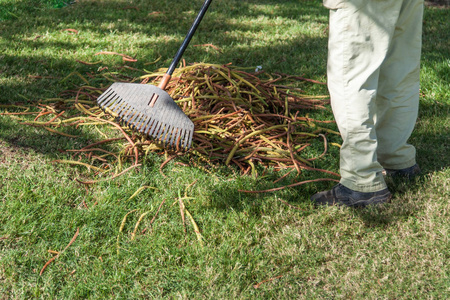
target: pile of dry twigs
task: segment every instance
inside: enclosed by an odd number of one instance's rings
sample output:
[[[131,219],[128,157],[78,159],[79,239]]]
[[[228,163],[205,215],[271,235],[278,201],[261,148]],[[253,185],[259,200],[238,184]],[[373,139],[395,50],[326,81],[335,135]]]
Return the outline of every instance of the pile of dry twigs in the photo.
[[[193,121],[195,129],[191,154],[212,165],[216,164],[237,165],[243,174],[251,173],[255,175],[255,164],[293,170],[312,169],[339,176],[333,172],[313,168],[311,161],[318,158],[305,159],[301,153],[313,142],[323,141],[324,151],[321,156],[327,152],[327,133],[336,133],[319,125],[330,122],[314,120],[308,117],[308,110],[324,109],[328,100],[326,96],[306,96],[303,91],[286,85],[289,80],[313,80],[282,74],[252,73],[227,65],[218,65],[200,63],[177,68],[166,90]],[[124,172],[121,167],[125,161],[132,160],[134,166],[139,165],[141,159],[151,151],[167,155],[167,151],[153,141],[114,122],[114,116],[104,113],[96,104],[96,98],[107,88],[90,86],[89,78],[76,73],[84,81],[86,85],[62,92],[60,98],[40,100],[32,110],[29,106],[15,106],[24,110],[20,112],[2,112],[20,119],[25,124],[44,128],[54,133],[74,137],[64,132],[64,127],[92,126],[105,138],[80,149],[64,149],[76,154],[73,160],[58,160],[62,162],[84,165],[97,172],[106,172],[114,170],[116,177]],[[138,78],[143,84],[150,83],[156,85],[166,70],[162,69]],[[104,147],[113,143],[117,144],[119,151],[111,151]],[[173,152],[168,155],[165,163],[182,154]],[[33,120],[23,116],[31,114],[36,116]],[[137,81],[121,77],[119,81]],[[110,129],[99,130],[103,125]],[[119,79],[109,77],[113,82]],[[108,135],[108,131],[116,133]]]

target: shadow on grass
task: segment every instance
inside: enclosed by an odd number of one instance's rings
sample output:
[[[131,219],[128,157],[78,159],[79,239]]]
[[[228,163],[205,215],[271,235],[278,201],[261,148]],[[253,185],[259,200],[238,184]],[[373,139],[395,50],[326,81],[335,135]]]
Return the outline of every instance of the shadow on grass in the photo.
[[[57,134],[52,133],[42,128],[22,128],[26,126],[10,120],[0,117],[0,140],[6,142],[1,145],[6,154],[11,150],[15,151],[11,152],[20,155],[15,149],[20,149],[25,156],[31,153],[39,153],[44,155],[51,160],[59,159],[63,156],[68,157],[73,153],[64,154],[66,150],[73,149],[79,149],[98,140],[88,133],[72,128],[60,128],[56,130],[64,134],[79,136],[76,138],[72,138]]]
[[[387,179],[388,186],[393,196],[391,202],[377,207],[371,207],[364,209],[354,209],[354,211],[364,222],[367,227],[382,228],[412,218],[416,218],[423,213],[427,202],[419,201],[414,197],[424,190],[424,183],[425,185],[430,174],[424,174],[411,181],[400,179],[395,180],[391,179]]]
[[[411,138],[411,143],[416,146],[418,163],[421,167],[424,174],[436,171],[440,171],[450,167],[450,137],[450,123],[449,119],[450,111],[450,105],[441,103],[425,103],[420,106],[419,118],[414,132]]]

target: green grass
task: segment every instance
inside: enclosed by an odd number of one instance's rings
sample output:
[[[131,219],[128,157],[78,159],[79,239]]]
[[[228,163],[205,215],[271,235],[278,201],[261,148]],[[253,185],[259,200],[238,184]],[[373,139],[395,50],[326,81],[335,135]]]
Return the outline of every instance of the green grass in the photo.
[[[298,178],[292,175],[278,184],[271,183],[281,175],[272,170],[258,179],[237,175],[235,170],[220,166],[210,173],[192,166],[184,167],[172,161],[164,169],[165,177],[158,171],[163,158],[151,154],[140,168],[112,181],[102,182],[86,188],[73,180],[80,176],[93,176],[84,168],[52,163],[54,159],[69,159],[60,149],[78,149],[99,138],[94,129],[74,129],[79,138],[71,139],[21,124],[8,116],[0,116],[0,299],[59,298],[127,299],[146,298],[254,298],[261,299],[272,298],[445,299],[450,297],[449,186],[450,171],[449,72],[449,9],[427,8],[425,14],[422,71],[422,93],[419,119],[411,141],[417,148],[423,175],[413,184],[390,183],[394,197],[392,203],[382,207],[363,210],[340,208],[313,208],[308,199],[312,193],[330,187],[329,183],[311,184],[270,194],[251,195],[239,193],[238,189],[258,189],[269,188],[319,176],[307,171]],[[94,56],[101,51],[113,51],[136,57],[137,63],[126,63],[137,69],[153,70],[168,66],[202,1],[82,1],[56,9],[52,1],[0,0],[0,105],[19,103],[31,104],[39,100],[58,96],[59,92],[84,84],[76,75],[64,80],[71,72],[96,73],[102,66],[135,77],[142,73],[122,69],[122,59],[112,56]],[[254,68],[260,65],[267,71],[299,75],[324,81],[326,72],[327,13],[319,1],[248,1],[218,0],[213,3],[184,57],[187,62],[232,63],[236,66]],[[193,228],[187,217],[184,232],[177,199],[186,194],[190,198],[183,201],[200,229],[204,246],[200,246]],[[334,171],[338,170],[338,148],[331,147],[330,152],[315,165]],[[39,276],[42,266],[55,255],[47,251],[63,251],[78,228],[80,236]],[[323,86],[298,82],[309,94],[327,94]],[[332,120],[332,113],[328,110],[312,113],[315,117]],[[131,234],[140,215],[149,212],[143,219],[133,240]],[[96,79],[89,83],[96,86],[109,85],[108,79]],[[127,201],[140,186],[151,186],[132,199]],[[192,46],[210,43],[220,48],[221,52],[209,48]],[[120,227],[125,214],[136,209],[128,217],[121,232]],[[154,222],[150,223],[163,199],[164,204]],[[75,61],[102,62],[90,67]],[[319,141],[310,151],[321,148]],[[74,34],[64,29],[75,29],[79,33]]]
[[[24,15],[29,14],[33,14],[37,12],[51,8],[60,8],[71,4],[76,2],[71,0],[35,0],[31,2],[29,1],[20,1],[0,0],[0,21],[9,20],[17,20],[23,18]]]

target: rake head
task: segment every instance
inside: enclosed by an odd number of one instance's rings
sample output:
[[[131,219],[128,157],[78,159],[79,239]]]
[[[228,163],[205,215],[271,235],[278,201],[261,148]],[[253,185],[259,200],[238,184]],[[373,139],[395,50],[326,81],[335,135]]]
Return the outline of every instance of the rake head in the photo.
[[[165,147],[182,148],[186,150],[191,147],[194,128],[193,123],[169,95],[169,94],[160,88],[152,85],[131,83],[120,83],[116,82],[109,87],[96,101],[102,109],[109,109],[118,115],[119,120],[125,123],[132,128],[162,143]],[[152,99],[157,101],[152,104]]]

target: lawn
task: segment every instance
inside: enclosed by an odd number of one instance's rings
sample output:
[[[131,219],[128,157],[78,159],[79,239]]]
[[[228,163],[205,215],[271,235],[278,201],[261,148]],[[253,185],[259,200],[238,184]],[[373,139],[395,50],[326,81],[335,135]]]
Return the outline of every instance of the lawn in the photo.
[[[73,138],[38,127],[25,125],[23,120],[33,120],[35,115],[13,115],[49,99],[74,99],[63,92],[84,86],[105,87],[112,83],[113,77],[136,79],[169,65],[203,1],[86,0],[70,1],[44,0],[0,0],[0,299],[59,298],[125,299],[148,298],[230,298],[371,299],[446,299],[450,297],[450,191],[450,46],[450,10],[440,6],[426,6],[424,21],[421,100],[419,118],[410,142],[417,147],[417,158],[423,172],[419,179],[409,184],[389,182],[393,197],[391,204],[366,209],[316,208],[309,202],[309,195],[332,186],[332,182],[316,182],[269,193],[247,194],[238,190],[263,190],[324,177],[313,170],[294,171],[277,182],[287,172],[255,165],[259,176],[241,175],[239,169],[224,164],[206,165],[191,154],[172,160],[160,170],[166,156],[151,152],[140,161],[141,165],[118,177],[88,185],[77,182],[77,178],[102,179],[94,171],[83,166],[56,162],[73,159],[69,149],[79,149],[102,139],[103,132],[96,127],[83,126],[68,129],[65,133],[78,136]],[[258,1],[218,0],[213,2],[184,56],[186,63],[228,64],[248,70],[262,69],[268,73],[285,73],[325,82],[326,74],[328,12],[319,1],[269,0]],[[338,173],[339,136],[330,133],[328,153],[314,162],[314,167]],[[313,96],[327,95],[326,86],[306,81],[299,81],[293,84]],[[325,109],[299,112],[319,120],[334,120],[328,105]],[[303,155],[311,158],[322,151],[324,141],[316,139]],[[125,62],[121,55],[105,55],[100,52],[115,52],[134,59]],[[335,124],[327,123],[330,130],[336,130]],[[124,170],[133,162],[125,162]]]

